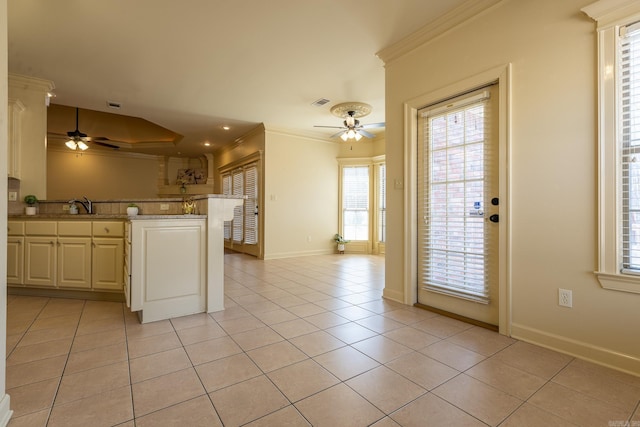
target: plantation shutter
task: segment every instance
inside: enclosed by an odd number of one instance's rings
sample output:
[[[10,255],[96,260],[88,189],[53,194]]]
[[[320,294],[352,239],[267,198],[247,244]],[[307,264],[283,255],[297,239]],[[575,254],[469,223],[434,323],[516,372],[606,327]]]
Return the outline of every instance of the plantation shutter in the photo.
[[[378,184],[379,188],[379,199],[378,204],[379,208],[378,229],[378,238],[379,242],[385,242],[386,236],[386,164],[379,164],[379,180]]]
[[[242,243],[243,235],[243,205],[234,207],[234,213],[232,225],[232,235],[234,243]],[[243,172],[241,168],[232,172],[232,190],[234,196],[244,196],[244,187]]]
[[[344,166],[343,171],[343,237],[347,240],[368,240],[369,232],[369,166]]]
[[[640,274],[640,21],[633,24],[620,28],[619,47],[618,55],[620,60],[619,77],[621,84],[620,108],[621,114],[620,133],[621,143],[622,187],[622,252],[623,256],[622,265],[622,272]]]
[[[484,303],[488,303],[489,291],[485,261],[490,250],[484,212],[491,195],[487,194],[491,159],[487,158],[489,135],[489,91],[482,91],[420,110],[420,119],[424,136],[421,142],[419,176],[419,236],[418,245],[419,282],[423,289]]]
[[[223,183],[222,194],[225,195],[232,195],[232,178],[231,174],[227,174],[222,177],[222,185]],[[231,237],[231,225],[232,221],[224,221],[224,228],[223,226],[224,238],[225,240],[229,240]]]
[[[245,201],[245,205],[244,244],[258,244],[258,204],[258,171],[256,163],[245,167],[245,194],[247,198]]]

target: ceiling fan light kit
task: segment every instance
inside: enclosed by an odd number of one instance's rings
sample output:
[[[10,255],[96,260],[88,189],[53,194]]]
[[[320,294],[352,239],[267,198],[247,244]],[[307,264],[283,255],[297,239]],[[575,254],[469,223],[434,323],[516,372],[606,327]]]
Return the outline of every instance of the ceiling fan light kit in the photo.
[[[368,104],[360,102],[345,102],[333,106],[329,111],[336,117],[344,118],[343,125],[339,127],[335,126],[314,126],[319,127],[341,129],[341,131],[331,136],[330,138],[339,137],[345,142],[352,139],[359,141],[363,136],[374,139],[375,135],[364,130],[365,128],[384,127],[385,123],[377,123],[361,125],[358,118],[363,117],[371,113],[372,107]]]

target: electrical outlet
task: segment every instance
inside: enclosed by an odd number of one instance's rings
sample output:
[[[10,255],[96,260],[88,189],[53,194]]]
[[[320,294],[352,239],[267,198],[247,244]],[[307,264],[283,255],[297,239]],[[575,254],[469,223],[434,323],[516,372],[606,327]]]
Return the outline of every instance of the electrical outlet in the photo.
[[[309,234],[307,237],[307,242],[311,242],[312,238]]]
[[[168,211],[170,207],[168,203],[161,203],[160,206],[160,210],[163,211]]]
[[[572,306],[572,292],[573,291],[560,288],[558,290],[558,303],[560,306],[567,307],[571,308]]]
[[[63,212],[68,212],[70,209],[70,205],[63,205],[62,208]]]

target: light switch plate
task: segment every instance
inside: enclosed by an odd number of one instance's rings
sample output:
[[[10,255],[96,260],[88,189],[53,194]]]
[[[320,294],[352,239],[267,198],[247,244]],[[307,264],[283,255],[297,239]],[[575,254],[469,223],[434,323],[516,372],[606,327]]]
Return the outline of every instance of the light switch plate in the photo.
[[[160,206],[160,210],[163,211],[168,211],[169,209],[169,204],[165,203],[161,203]]]

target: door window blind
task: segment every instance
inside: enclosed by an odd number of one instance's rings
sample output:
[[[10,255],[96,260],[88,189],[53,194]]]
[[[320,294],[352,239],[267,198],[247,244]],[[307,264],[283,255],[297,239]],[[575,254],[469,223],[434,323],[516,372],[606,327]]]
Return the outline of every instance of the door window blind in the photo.
[[[244,169],[245,189],[245,194],[247,197],[244,204],[245,213],[244,220],[244,244],[258,244],[258,172],[256,164],[246,166]]]
[[[348,240],[369,240],[369,166],[345,166],[343,169],[343,180],[342,184],[343,198],[343,237]]]
[[[222,182],[223,186],[222,190],[222,194],[227,195],[232,195],[232,174],[227,174],[222,177]],[[223,230],[225,240],[231,240],[231,220],[227,221],[224,221],[224,225]]]
[[[421,199],[419,206],[419,284],[425,289],[487,304],[489,297],[486,260],[489,249],[484,211],[490,196],[488,187],[491,160],[488,154],[489,126],[488,90],[421,110],[420,123],[423,127],[420,153],[419,182],[419,192]]]
[[[621,115],[619,121],[621,144],[622,189],[621,193],[622,211],[622,264],[623,272],[640,274],[640,22],[620,28],[619,49],[620,66],[618,78],[621,84],[619,111]]]
[[[243,235],[243,205],[234,207],[234,214],[232,224],[232,238],[235,243],[242,243]],[[234,196],[244,196],[244,187],[243,170],[239,169],[232,172],[232,190]]]

